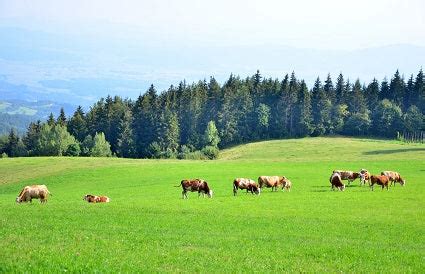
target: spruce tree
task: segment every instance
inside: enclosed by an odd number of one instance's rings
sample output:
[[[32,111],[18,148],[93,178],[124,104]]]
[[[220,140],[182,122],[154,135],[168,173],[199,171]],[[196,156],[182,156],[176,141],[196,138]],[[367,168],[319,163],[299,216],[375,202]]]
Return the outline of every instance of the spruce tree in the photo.
[[[135,157],[134,137],[132,127],[132,116],[131,111],[127,109],[122,115],[122,117],[120,120],[119,128],[119,132],[117,144],[117,154],[118,156],[127,158],[131,157]]]
[[[65,113],[63,107],[61,107],[59,116],[57,118],[56,124],[58,124],[62,126],[66,126],[67,125],[67,121]]]
[[[76,110],[73,115],[68,122],[68,130],[72,136],[73,135],[79,142],[83,142],[84,139],[87,135],[88,131],[85,118],[85,114],[81,106],[78,106]]]

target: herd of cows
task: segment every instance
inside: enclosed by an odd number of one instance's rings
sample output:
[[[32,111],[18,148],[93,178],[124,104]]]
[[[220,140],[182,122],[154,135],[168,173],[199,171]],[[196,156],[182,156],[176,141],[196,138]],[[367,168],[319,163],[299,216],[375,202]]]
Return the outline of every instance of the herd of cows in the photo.
[[[365,168],[359,172],[334,170],[329,180],[330,181],[332,190],[338,189],[343,192],[346,187],[342,180],[348,180],[348,185],[357,179],[360,179],[360,185],[365,185],[367,181],[372,191],[375,184],[380,185],[382,190],[386,187],[388,191],[390,185],[398,183],[403,187],[407,182],[402,178],[398,172],[392,171],[382,171],[380,175],[371,175]],[[236,178],[233,182],[233,193],[235,197],[239,190],[246,190],[246,193],[260,195],[262,187],[271,188],[272,191],[278,191],[279,186],[283,190],[290,191],[292,186],[291,181],[284,176],[260,176],[257,182],[251,179],[245,178]],[[198,197],[200,196],[212,198],[213,192],[206,181],[202,179],[186,179],[181,181],[180,185],[174,187],[182,187],[182,195],[183,199],[188,199],[187,192],[198,192]],[[40,199],[41,204],[46,202],[50,193],[45,185],[33,185],[24,187],[16,199],[16,203],[27,202],[32,202],[32,199]],[[106,196],[100,196],[88,194],[83,197],[83,200],[92,203],[110,202],[110,198]]]

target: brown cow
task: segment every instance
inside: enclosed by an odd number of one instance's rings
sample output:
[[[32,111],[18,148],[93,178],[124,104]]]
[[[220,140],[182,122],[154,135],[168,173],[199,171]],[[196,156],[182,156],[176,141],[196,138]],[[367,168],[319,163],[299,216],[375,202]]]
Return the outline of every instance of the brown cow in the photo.
[[[389,187],[389,177],[388,177],[384,175],[372,175],[371,178],[371,189],[373,192],[374,188],[373,189],[374,184],[382,185],[381,186],[383,191],[384,187],[386,187],[388,191]]]
[[[338,170],[334,170],[332,173],[332,174],[337,173],[339,173],[342,180],[348,180],[348,185],[350,185],[350,183],[354,181],[358,178],[360,178],[360,174],[359,172],[347,171]]]
[[[83,199],[84,200],[90,203],[99,203],[103,202],[107,203],[110,202],[110,198],[106,196],[100,196],[88,194],[84,196]]]
[[[365,185],[367,181],[370,186],[370,176],[371,176],[367,169],[361,169],[360,174],[360,185]]]
[[[268,188],[273,188],[270,190],[274,191],[273,190],[277,191],[277,189],[279,186],[283,186],[285,184],[284,181],[287,178],[283,176],[260,176],[258,179],[258,183],[260,188],[263,188],[264,186]]]
[[[406,182],[405,181],[400,175],[398,172],[392,171],[383,171],[382,170],[381,175],[384,175],[388,177],[390,182],[390,185],[395,185],[396,182],[400,183],[401,186],[404,186]]]
[[[205,180],[199,179],[186,179],[181,181],[181,186],[183,190],[182,193],[183,199],[188,198],[187,193],[189,191],[194,192],[198,191],[198,197],[202,194],[204,198],[206,193],[208,198],[212,198],[213,194],[213,190],[209,188],[208,184]],[[175,186],[178,187],[180,186]]]
[[[32,199],[40,199],[40,202],[43,203],[47,202],[48,197],[50,193],[45,185],[34,185],[30,186],[25,186],[20,193],[16,199],[16,202],[19,203],[24,202],[28,202],[28,201],[32,203]]]
[[[329,180],[330,180],[332,190],[334,190],[335,187],[339,189],[340,191],[344,191],[345,189],[345,184],[343,184],[340,173],[336,172],[334,173],[333,173]]]
[[[250,191],[253,194],[260,195],[260,189],[258,185],[255,181],[251,179],[241,178],[235,178],[233,182],[233,190],[234,196],[236,196],[238,189],[246,189],[246,192]]]

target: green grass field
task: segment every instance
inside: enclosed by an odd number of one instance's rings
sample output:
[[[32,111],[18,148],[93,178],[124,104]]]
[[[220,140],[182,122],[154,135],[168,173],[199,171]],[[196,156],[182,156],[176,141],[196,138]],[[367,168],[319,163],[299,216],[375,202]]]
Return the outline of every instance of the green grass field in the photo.
[[[424,272],[425,265],[425,145],[406,144],[390,141],[344,138],[305,138],[307,139],[270,141],[239,146],[222,152],[219,160],[211,161],[107,159],[103,158],[36,158],[0,159],[0,272],[136,272],[273,272],[277,271],[318,272]],[[367,187],[360,187],[358,180],[344,192],[330,191],[329,176],[333,169],[359,170],[365,167],[374,174],[384,170],[398,170],[407,180],[405,188],[397,184],[388,191],[377,188],[373,192]],[[240,192],[236,198],[232,194],[232,180],[236,177],[247,177],[255,179],[260,175],[286,175],[293,183],[293,191],[272,193],[267,188],[259,197]],[[189,193],[189,200],[181,200],[181,188],[176,188],[182,178],[205,178],[214,190],[214,199],[198,198],[196,193]],[[52,194],[47,204],[42,205],[36,200],[31,204],[16,204],[15,199],[22,187],[30,184],[46,184]],[[108,195],[112,201],[108,204],[88,204],[81,199],[87,193]]]

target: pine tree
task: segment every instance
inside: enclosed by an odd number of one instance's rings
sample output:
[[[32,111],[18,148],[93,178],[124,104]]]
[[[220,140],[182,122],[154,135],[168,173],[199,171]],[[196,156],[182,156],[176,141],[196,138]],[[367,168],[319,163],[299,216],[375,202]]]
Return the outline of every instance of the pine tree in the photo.
[[[85,114],[81,106],[78,106],[72,117],[70,119],[68,123],[68,130],[72,136],[73,135],[79,142],[83,142],[84,138],[88,135],[88,131],[85,118]]]
[[[425,116],[425,79],[424,74],[422,68],[421,68],[415,80],[414,88],[413,89],[413,93],[411,97],[411,104],[416,105]]]
[[[56,124],[53,114],[54,113],[50,113],[49,118],[48,116],[47,124],[52,127]]]
[[[65,113],[63,107],[61,107],[60,112],[60,113],[57,119],[56,124],[58,124],[62,126],[66,126],[67,125],[67,121]]]
[[[135,137],[135,141],[136,151],[138,157],[146,157],[149,155],[148,150],[148,146],[157,139],[157,134],[158,128],[157,124],[158,118],[158,110],[156,90],[152,84],[148,91],[143,95],[139,96],[133,108],[133,132]]]
[[[403,99],[405,92],[405,85],[404,80],[400,75],[398,69],[391,80],[389,88],[389,97],[388,99],[396,103],[396,105],[401,106],[403,105]]]
[[[379,96],[379,100],[388,99],[390,98],[389,89],[389,85],[387,80],[386,77],[385,77],[381,83],[381,86]]]
[[[333,86],[332,80],[330,74],[328,74],[327,78],[323,87],[324,92],[327,98],[333,103],[335,103],[336,99],[336,94],[335,90]]]
[[[286,74],[280,85],[276,107],[276,110],[272,112],[272,128],[276,129],[272,135],[277,138],[286,137],[288,134],[286,124],[287,126],[287,117],[286,115],[287,111],[287,107],[285,103],[287,96],[286,94],[289,93],[289,78],[287,74]]]
[[[132,127],[132,115],[130,110],[126,110],[123,114],[119,125],[119,132],[117,146],[117,152],[118,156],[127,158],[136,156],[135,155],[134,138]]]
[[[344,79],[342,73],[340,73],[337,79],[337,81],[335,89],[335,101],[338,105],[339,104],[344,102],[345,92],[345,84]]]
[[[300,84],[298,95],[297,104],[295,110],[295,114],[294,116],[296,120],[294,121],[295,127],[295,135],[299,137],[303,137],[307,136],[311,134],[313,130],[312,123],[313,117],[312,119],[310,94],[306,84],[303,79]]]
[[[374,78],[371,83],[367,86],[365,95],[367,100],[368,108],[369,109],[374,109],[376,106],[379,100],[379,94],[380,90],[379,89],[379,85],[378,81]]]
[[[23,139],[24,144],[27,149],[30,156],[39,156],[37,149],[40,138],[41,127],[41,123],[39,119],[36,123],[31,122],[26,133]]]

